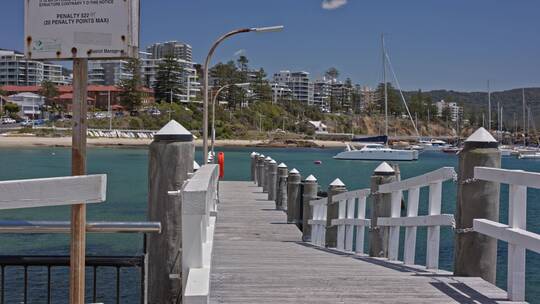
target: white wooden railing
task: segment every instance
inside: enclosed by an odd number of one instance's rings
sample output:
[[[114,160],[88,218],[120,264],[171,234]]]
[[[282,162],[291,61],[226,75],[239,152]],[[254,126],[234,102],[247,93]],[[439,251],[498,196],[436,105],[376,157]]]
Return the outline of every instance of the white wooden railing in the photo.
[[[475,167],[474,174],[474,179],[507,184],[509,185],[509,192],[508,225],[503,224],[485,219],[473,219],[473,231],[507,242],[508,244],[508,257],[507,280],[508,298],[512,301],[525,301],[525,274],[526,262],[525,258],[527,249],[540,254],[540,235],[526,230],[527,208],[527,187],[531,188],[540,189],[540,173],[536,173],[517,170],[511,170],[480,167]]]
[[[400,227],[406,227],[404,247],[404,264],[409,265],[414,265],[415,257],[417,227],[427,227],[426,269],[438,269],[439,262],[440,226],[453,226],[454,222],[453,215],[445,214],[441,214],[442,194],[442,183],[447,180],[454,178],[455,172],[453,168],[449,167],[445,167],[440,169],[412,178],[379,186],[379,193],[391,193],[392,197],[391,202],[391,217],[382,217],[377,219],[377,225],[389,227],[388,260],[398,260],[399,242],[399,235]],[[420,189],[427,186],[429,187],[429,198],[428,215],[422,216],[418,216]],[[403,191],[408,191],[407,217],[401,217],[401,203]]]
[[[308,220],[308,224],[312,226],[311,235],[311,241],[313,245],[320,246],[325,246],[326,229],[327,219],[327,198],[323,198],[318,200],[314,200],[309,203],[312,209],[312,219]]]
[[[180,192],[182,203],[182,277],[183,303],[187,304],[194,303],[208,303],[209,299],[210,269],[217,208],[217,198],[219,175],[217,165],[205,165],[195,172],[185,184]]]
[[[330,222],[332,226],[337,226],[337,249],[349,252],[353,251],[354,247],[356,253],[364,253],[364,243],[365,227],[369,227],[371,222],[370,220],[365,218],[366,212],[366,200],[370,193],[370,189],[363,189],[339,194],[332,197],[333,203],[338,203],[338,219],[334,219]],[[357,212],[355,217],[356,206],[358,206]],[[356,230],[356,238],[354,236]]]

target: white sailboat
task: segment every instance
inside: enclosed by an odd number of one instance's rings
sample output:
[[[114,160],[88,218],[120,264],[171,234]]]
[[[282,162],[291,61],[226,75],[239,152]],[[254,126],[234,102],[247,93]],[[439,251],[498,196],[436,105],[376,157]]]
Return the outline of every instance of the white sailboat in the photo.
[[[380,160],[407,161],[418,160],[419,152],[416,150],[404,150],[391,148],[386,145],[376,144],[365,144],[361,149],[356,149],[351,145],[348,144],[346,150],[334,156],[334,159],[351,160]],[[383,58],[383,81],[385,89],[384,88],[385,110],[385,135],[388,136],[388,97],[386,75],[386,68],[387,60],[389,60],[384,43],[384,34],[381,38]],[[410,114],[411,120],[418,135],[418,132]],[[405,101],[400,89],[401,96],[404,102]],[[407,108],[407,112],[409,112],[406,102],[405,107]],[[396,81],[395,73],[393,73]]]

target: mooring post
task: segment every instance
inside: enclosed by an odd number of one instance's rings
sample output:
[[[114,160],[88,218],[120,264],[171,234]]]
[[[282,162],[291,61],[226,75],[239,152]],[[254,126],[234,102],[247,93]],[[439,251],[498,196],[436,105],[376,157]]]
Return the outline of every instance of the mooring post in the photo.
[[[486,219],[497,222],[499,221],[499,213],[500,183],[474,180],[474,166],[501,168],[501,153],[498,147],[498,143],[488,131],[483,128],[478,128],[465,142],[464,149],[459,153],[458,187],[456,214],[456,230],[454,262],[454,275],[459,276],[480,277],[489,282],[495,284],[497,260],[497,240],[493,238],[472,231],[473,219]]]
[[[309,175],[303,183],[303,193],[302,198],[303,212],[302,231],[303,235],[302,240],[305,242],[311,242],[311,225],[308,224],[308,221],[312,219],[313,214],[312,213],[312,209],[310,205],[310,201],[318,198],[317,194],[318,190],[318,185],[317,180],[313,175]]]
[[[296,215],[300,213],[300,202],[301,204],[300,190],[301,176],[298,170],[294,169],[289,172],[287,183],[287,223],[297,223],[296,220],[299,217]]]
[[[326,234],[325,245],[328,248],[337,248],[337,227],[331,226],[331,221],[334,219],[338,219],[338,215],[339,203],[332,203],[333,196],[348,191],[345,185],[338,177],[330,184],[328,189],[327,214]]]
[[[257,182],[256,171],[256,167],[257,155],[259,155],[255,152],[252,152],[250,156],[251,164],[250,168],[251,170],[251,181]]]
[[[192,134],[173,119],[159,131],[155,135],[149,149],[149,162],[148,177],[149,183],[148,216],[149,221],[161,222],[162,228],[162,234],[148,234],[148,303],[177,303],[177,297],[181,296],[182,286],[181,260],[182,244],[181,220],[182,216],[182,204],[179,196],[169,196],[167,191],[175,191],[182,188],[183,183],[188,179],[188,174],[193,171],[194,161],[194,146]]]
[[[278,175],[276,199],[276,209],[279,210],[287,210],[287,180],[289,172],[288,173],[288,168],[285,163],[281,163],[278,167]]]
[[[267,193],[268,189],[268,166],[269,162],[273,159],[270,157],[266,157],[263,162],[262,173],[262,188],[264,193]]]
[[[271,160],[268,166],[269,175],[268,182],[268,200],[271,201],[275,201],[276,196],[277,176],[277,163],[275,160]]]
[[[379,185],[395,182],[397,180],[394,169],[387,163],[383,162],[375,169],[371,179],[371,193],[375,193],[370,201],[371,205],[371,227],[369,230],[369,255],[372,257],[388,257],[389,233],[389,228],[378,226],[377,221],[379,217],[391,217],[391,193],[383,194],[378,194]]]
[[[263,183],[263,175],[264,161],[266,157],[262,154],[260,154],[257,158],[256,167],[257,165],[257,185],[258,187],[262,187]]]

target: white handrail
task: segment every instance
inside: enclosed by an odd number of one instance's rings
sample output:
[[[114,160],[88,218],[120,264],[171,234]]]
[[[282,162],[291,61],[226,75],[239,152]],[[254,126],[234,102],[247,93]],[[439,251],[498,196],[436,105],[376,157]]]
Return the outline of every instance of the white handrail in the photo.
[[[182,207],[182,277],[183,303],[207,303],[209,298],[209,292],[211,257],[215,224],[216,201],[218,188],[218,165],[205,165],[193,174],[189,180],[185,183],[181,192]]]
[[[308,220],[308,224],[312,226],[311,235],[311,241],[314,245],[321,246],[325,246],[326,231],[327,215],[327,198],[316,200],[310,201],[310,206],[312,206],[312,219]]]
[[[409,265],[415,265],[415,256],[417,227],[427,226],[426,268],[431,269],[438,269],[439,262],[440,230],[440,226],[453,226],[454,220],[453,215],[445,214],[441,214],[442,196],[442,185],[444,181],[454,178],[456,173],[452,167],[446,167],[415,177],[392,183],[380,185],[378,191],[380,193],[391,193],[391,217],[382,217],[377,219],[377,225],[389,227],[388,260],[398,260],[399,244],[399,233],[401,227],[406,227],[404,247],[404,264]],[[429,187],[429,196],[428,215],[418,216],[418,212],[420,192],[421,187]],[[403,191],[408,191],[407,217],[401,218],[401,203],[403,195]]]
[[[344,251],[350,252],[354,249],[356,253],[364,253],[364,241],[365,227],[370,227],[371,221],[365,218],[366,210],[366,200],[370,193],[370,189],[361,189],[338,194],[332,197],[332,203],[338,203],[338,218],[331,221],[331,226],[337,226],[337,240],[336,249]],[[324,207],[326,210],[326,203]]]
[[[509,301],[525,301],[525,272],[526,264],[525,255],[527,249],[535,252],[540,253],[540,235],[526,230],[527,204],[527,187],[540,189],[540,173],[523,171],[481,167],[474,167],[474,179],[509,184],[509,200],[508,225],[503,224],[485,219],[473,219],[473,226],[474,231],[508,243],[508,260],[507,289]]]

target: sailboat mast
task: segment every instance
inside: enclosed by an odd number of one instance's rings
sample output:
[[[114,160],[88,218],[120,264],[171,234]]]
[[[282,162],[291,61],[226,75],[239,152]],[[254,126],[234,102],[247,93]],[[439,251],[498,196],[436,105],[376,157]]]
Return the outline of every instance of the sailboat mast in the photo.
[[[487,83],[488,95],[488,130],[491,130],[491,96],[490,86],[490,82],[488,79]]]
[[[384,38],[384,34],[381,34],[382,57],[383,71],[384,94],[385,108],[385,135],[388,136],[388,90],[386,76],[386,52]]]
[[[523,123],[522,127],[524,135],[524,145],[526,145],[526,136],[525,138],[526,130],[526,124],[527,126],[526,119],[526,107],[525,92],[525,88],[523,88],[522,91],[522,96],[523,110],[522,108],[523,116]]]

